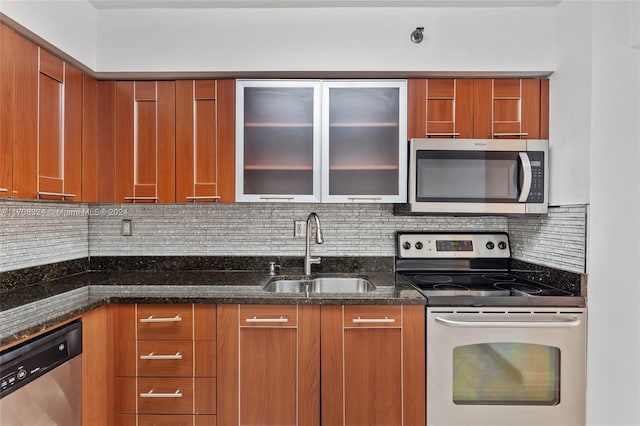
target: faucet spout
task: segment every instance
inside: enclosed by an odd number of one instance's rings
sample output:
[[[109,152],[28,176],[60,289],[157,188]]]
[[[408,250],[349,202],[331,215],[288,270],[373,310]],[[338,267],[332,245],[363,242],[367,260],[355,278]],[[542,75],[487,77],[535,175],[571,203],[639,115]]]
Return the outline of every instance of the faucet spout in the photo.
[[[310,251],[310,225],[313,218],[315,222],[315,238],[316,244],[322,244],[324,240],[319,217],[314,211],[308,215],[306,222],[306,234],[305,257],[305,275],[307,276],[311,275],[311,264],[320,264],[321,258],[319,257],[312,257]]]

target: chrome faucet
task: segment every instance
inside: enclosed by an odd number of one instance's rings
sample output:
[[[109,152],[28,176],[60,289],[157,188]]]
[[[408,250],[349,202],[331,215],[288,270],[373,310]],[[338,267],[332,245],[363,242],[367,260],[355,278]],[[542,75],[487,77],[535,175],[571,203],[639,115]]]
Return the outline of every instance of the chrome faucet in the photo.
[[[315,212],[313,212],[308,215],[306,222],[306,236],[305,259],[305,275],[307,276],[311,275],[311,264],[320,264],[321,258],[319,257],[312,257],[310,251],[310,228],[311,218],[315,219],[315,225],[316,231],[315,240],[317,244],[322,244],[324,241],[319,218]]]

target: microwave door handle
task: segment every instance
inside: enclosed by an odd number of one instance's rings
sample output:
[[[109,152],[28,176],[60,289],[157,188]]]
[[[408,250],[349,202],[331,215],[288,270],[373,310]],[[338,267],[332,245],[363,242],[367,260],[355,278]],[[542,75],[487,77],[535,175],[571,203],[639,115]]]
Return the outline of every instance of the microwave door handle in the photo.
[[[528,154],[525,152],[519,152],[519,159],[522,165],[523,175],[523,182],[520,195],[517,202],[524,202],[528,199],[531,188],[532,182],[532,172],[531,163]]]

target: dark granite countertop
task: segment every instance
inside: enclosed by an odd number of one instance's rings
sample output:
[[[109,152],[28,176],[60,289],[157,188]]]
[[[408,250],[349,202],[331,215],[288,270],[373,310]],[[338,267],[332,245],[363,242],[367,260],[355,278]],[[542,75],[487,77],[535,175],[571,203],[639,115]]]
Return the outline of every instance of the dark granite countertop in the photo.
[[[271,304],[425,304],[426,300],[392,271],[360,272],[333,274],[329,276],[355,277],[367,277],[376,287],[376,291],[361,293],[308,295],[302,294],[276,294],[265,291],[264,287],[270,280],[278,277],[270,277],[266,271],[152,270],[102,270],[79,273],[49,281],[31,284],[3,292],[0,296],[0,346],[6,345],[65,320],[82,314],[102,305],[112,303],[210,303],[215,304],[236,303]],[[320,277],[329,275],[321,273],[311,277]]]

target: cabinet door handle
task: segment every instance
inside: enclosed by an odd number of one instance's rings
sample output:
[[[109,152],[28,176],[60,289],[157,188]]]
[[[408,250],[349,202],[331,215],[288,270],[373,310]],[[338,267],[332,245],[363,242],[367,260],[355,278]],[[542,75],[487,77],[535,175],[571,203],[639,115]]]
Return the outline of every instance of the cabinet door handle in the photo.
[[[153,197],[133,196],[128,196],[123,198],[125,199],[123,200],[130,201],[134,201],[132,202],[139,201],[152,201],[157,202],[159,198],[157,197]]]
[[[428,132],[427,131],[426,136],[452,136],[457,137],[455,136],[460,136],[460,133],[458,132],[436,132],[438,133],[432,132]]]
[[[0,192],[8,192],[8,189],[6,188],[0,188]]]
[[[505,133],[493,133],[494,138],[495,137],[506,136],[528,136],[528,133],[526,132],[509,132]]]
[[[352,319],[353,323],[394,323],[396,320],[393,318],[389,318],[385,316],[384,318],[363,318],[359,317]]]
[[[295,198],[293,197],[279,197],[273,196],[275,197],[265,196],[261,196],[260,199],[268,201],[269,200],[292,200]]]
[[[284,318],[282,315],[280,318],[258,318],[255,316],[252,318],[247,318],[246,317],[245,322],[250,323],[284,323],[288,322],[288,318]]]
[[[152,388],[149,392],[145,393],[141,393],[140,396],[142,398],[182,398],[183,394],[180,392],[180,388],[173,393],[154,393],[153,389]]]
[[[349,200],[354,201],[381,201],[382,199],[382,197],[348,197]]]
[[[182,321],[182,319],[180,315],[176,315],[175,317],[159,318],[155,318],[152,316],[150,316],[146,318],[141,318],[138,322],[145,323],[159,323],[174,322],[178,322]]]
[[[71,198],[76,197],[76,194],[72,194],[53,192],[44,192],[41,191],[37,192],[38,197],[43,196],[56,196],[64,198]]]
[[[179,352],[173,355],[155,355],[153,352],[146,355],[141,355],[140,358],[142,360],[181,360],[183,357],[181,353]]]
[[[186,196],[185,199],[190,201],[205,200],[217,200],[221,198],[220,196]]]

